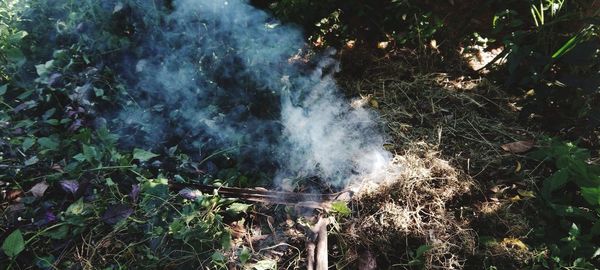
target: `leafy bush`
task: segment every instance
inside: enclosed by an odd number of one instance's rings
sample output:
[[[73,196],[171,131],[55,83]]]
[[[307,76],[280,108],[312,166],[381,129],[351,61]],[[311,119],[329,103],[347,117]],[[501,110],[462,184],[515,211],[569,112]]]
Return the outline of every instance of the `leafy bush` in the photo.
[[[544,181],[541,188],[541,193],[544,207],[542,219],[537,221],[539,225],[534,234],[538,241],[549,250],[548,261],[542,260],[543,265],[550,268],[575,267],[579,269],[594,269],[593,263],[598,264],[600,257],[600,199],[600,165],[590,162],[590,152],[571,143],[553,139],[548,139],[543,142],[543,147],[532,155],[539,160],[552,162],[555,168],[553,174]]]
[[[505,70],[507,74],[505,82],[508,89],[518,89],[526,94],[521,116],[524,121],[530,117],[542,117],[546,128],[554,131],[570,127],[576,123],[593,128],[598,126],[600,122],[596,116],[598,112],[598,94],[600,90],[600,20],[598,11],[593,10],[591,1],[543,0],[539,1],[530,1],[527,13],[511,8],[495,13],[493,21],[493,30],[487,36],[501,41],[506,49],[497,58],[506,57]]]
[[[299,0],[283,0],[281,1],[254,1],[259,5],[267,6],[282,20],[300,24],[308,32],[309,40],[320,46],[340,46],[351,40],[361,42],[372,43],[382,41],[391,41],[401,45],[417,46],[427,44],[443,25],[439,15],[428,11],[427,6],[417,1],[398,0],[388,1],[343,1],[335,0],[321,1]]]
[[[0,85],[10,79],[10,75],[18,70],[25,62],[25,56],[23,52],[20,48],[20,41],[29,34],[25,31],[21,30],[16,26],[21,20],[19,13],[20,7],[17,0],[8,0],[0,2]]]
[[[106,267],[113,269],[130,266],[155,268],[196,266],[204,264],[222,268],[230,255],[243,249],[231,248],[231,235],[224,219],[236,220],[249,206],[223,199],[216,195],[190,191],[175,195],[169,192],[166,177],[183,181],[194,179],[199,181],[227,183],[248,181],[238,172],[198,176],[199,164],[175,146],[157,154],[146,150],[125,148],[118,144],[123,140],[98,114],[97,107],[107,110],[123,105],[123,98],[128,96],[127,87],[120,79],[117,71],[105,63],[123,56],[119,53],[136,41],[130,37],[134,24],[124,4],[117,1],[1,1],[0,6],[0,181],[7,207],[0,219],[2,246],[0,265],[9,268],[37,265],[40,269],[82,267]],[[78,257],[64,254],[75,254],[81,246],[86,255]],[[173,164],[165,169],[161,166],[162,162]]]

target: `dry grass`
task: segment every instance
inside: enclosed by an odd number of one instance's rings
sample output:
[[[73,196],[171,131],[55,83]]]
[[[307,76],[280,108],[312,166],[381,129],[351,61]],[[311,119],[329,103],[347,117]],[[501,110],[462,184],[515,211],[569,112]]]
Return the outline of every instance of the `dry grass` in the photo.
[[[409,254],[422,245],[429,245],[433,248],[424,254],[424,266],[429,269],[463,269],[467,260],[479,255],[478,260],[499,258],[510,262],[503,265],[520,265],[531,258],[532,253],[514,245],[506,245],[508,239],[525,239],[529,227],[523,206],[528,203],[511,199],[518,190],[533,187],[537,176],[532,173],[536,164],[529,164],[522,155],[515,155],[503,151],[500,145],[516,141],[534,139],[539,136],[534,127],[523,127],[517,123],[517,111],[512,100],[492,83],[484,79],[451,78],[445,74],[414,75],[411,70],[396,62],[384,60],[379,64],[369,66],[360,77],[340,76],[339,80],[351,94],[374,98],[369,104],[378,110],[389,136],[387,148],[397,154],[393,164],[376,185],[366,186],[354,202],[358,213],[345,226],[345,236],[358,246],[378,256],[378,262],[385,262],[394,268],[411,268],[406,264],[413,259]],[[488,235],[500,240],[496,245],[478,245],[479,234]],[[503,191],[502,196],[489,191],[500,186]],[[471,262],[467,265],[483,267],[483,261]],[[356,251],[347,254],[360,257]],[[530,179],[525,184],[522,179]]]
[[[473,184],[467,176],[462,175],[445,161],[437,157],[435,151],[431,151],[424,142],[414,146],[403,155],[396,157],[392,165],[402,168],[387,175],[382,184],[376,188],[372,187],[363,190],[356,198],[356,203],[359,210],[356,218],[352,221],[348,235],[364,245],[375,254],[390,254],[391,258],[387,258],[390,265],[401,266],[413,259],[406,254],[425,244],[433,248],[425,254],[423,259],[426,265],[432,268],[454,269],[461,268],[465,259],[464,252],[473,252],[475,245],[475,238],[473,232],[463,225],[460,220],[455,218],[454,213],[447,209],[447,205],[458,196],[468,193]]]

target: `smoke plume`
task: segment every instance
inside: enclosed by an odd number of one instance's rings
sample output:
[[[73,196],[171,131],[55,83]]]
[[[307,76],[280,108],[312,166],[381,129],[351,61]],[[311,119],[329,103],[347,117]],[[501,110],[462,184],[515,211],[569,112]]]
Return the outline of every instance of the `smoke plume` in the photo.
[[[131,83],[132,102],[116,117],[134,132],[131,143],[148,146],[167,145],[174,140],[189,151],[198,153],[198,158],[203,158],[220,149],[235,149],[232,154],[241,170],[270,172],[275,179],[295,178],[315,176],[336,187],[343,187],[356,177],[375,172],[385,165],[390,156],[382,147],[384,140],[374,119],[374,113],[364,108],[351,108],[347,99],[342,96],[331,74],[338,69],[331,52],[323,52],[318,63],[313,65],[295,63],[292,58],[301,54],[305,44],[302,32],[293,26],[283,25],[264,12],[243,1],[201,0],[175,0],[169,10],[148,3],[155,1],[143,1],[131,8],[143,16],[146,23],[135,30],[140,45],[123,59],[131,68],[123,74]]]

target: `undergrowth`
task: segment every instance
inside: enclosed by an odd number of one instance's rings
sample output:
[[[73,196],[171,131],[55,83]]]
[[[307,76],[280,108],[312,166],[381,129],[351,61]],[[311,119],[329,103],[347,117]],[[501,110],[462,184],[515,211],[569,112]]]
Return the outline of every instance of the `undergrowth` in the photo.
[[[338,202],[330,213],[332,240],[330,255],[339,269],[378,261],[380,267],[400,268],[543,269],[593,269],[600,264],[600,168],[598,164],[598,71],[598,1],[486,1],[482,4],[421,1],[285,1],[251,1],[269,10],[285,22],[303,25],[315,51],[330,46],[341,48],[342,66],[349,72],[338,77],[352,95],[362,95],[368,106],[380,111],[391,138],[387,148],[396,154],[405,171],[390,173],[390,184],[358,198],[348,206]],[[268,183],[264,173],[245,175],[228,155],[233,149],[214,149],[211,153],[194,154],[189,144],[136,148],[127,143],[142,135],[122,136],[125,123],[111,122],[98,116],[136,104],[118,66],[107,64],[125,59],[138,43],[135,32],[162,25],[160,14],[172,8],[171,1],[155,1],[155,11],[141,15],[135,12],[136,1],[26,1],[6,0],[0,2],[0,188],[3,200],[0,204],[0,269],[65,269],[194,268],[295,269],[304,267],[303,240],[312,221],[302,208],[252,205],[191,189],[171,190],[169,182],[240,186],[260,186]],[[439,72],[446,64],[453,68],[457,52],[472,45],[502,48],[502,53],[484,69],[495,71],[487,79],[470,70],[465,78]],[[507,153],[499,147],[506,142],[538,139],[535,154]],[[556,139],[542,139],[544,132]]]

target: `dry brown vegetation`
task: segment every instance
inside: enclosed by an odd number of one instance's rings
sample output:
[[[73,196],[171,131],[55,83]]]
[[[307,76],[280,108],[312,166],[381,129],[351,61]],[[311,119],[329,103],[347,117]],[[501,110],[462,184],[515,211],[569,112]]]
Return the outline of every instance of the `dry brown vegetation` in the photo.
[[[426,269],[442,269],[480,268],[491,260],[496,266],[519,267],[535,256],[521,241],[526,238],[529,226],[524,210],[529,204],[526,190],[532,188],[535,172],[531,172],[535,164],[528,164],[521,155],[507,152],[500,146],[512,142],[535,139],[539,134],[534,127],[524,127],[518,124],[516,117],[518,108],[514,108],[513,101],[486,79],[452,78],[445,74],[416,74],[402,62],[384,58],[364,60],[372,65],[367,66],[362,77],[340,77],[340,81],[355,95],[359,94],[369,100],[369,105],[381,112],[381,120],[389,134],[389,149],[397,154],[391,169],[378,186],[365,188],[354,200],[355,214],[343,227],[343,236],[355,244],[355,252],[348,252],[349,260],[365,260],[365,256],[377,256],[377,261],[390,263],[378,267],[410,268],[411,254],[422,245],[431,246],[422,259]],[[494,237],[500,241],[480,241],[482,235]],[[519,181],[518,174],[527,174],[531,182]]]

